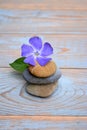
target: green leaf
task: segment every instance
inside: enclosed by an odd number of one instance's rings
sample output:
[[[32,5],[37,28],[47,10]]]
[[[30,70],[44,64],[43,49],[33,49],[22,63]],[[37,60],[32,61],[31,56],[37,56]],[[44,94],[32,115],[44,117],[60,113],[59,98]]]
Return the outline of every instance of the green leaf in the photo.
[[[29,65],[23,62],[25,58],[24,57],[20,57],[22,58],[19,58],[12,63],[9,64],[11,67],[17,71],[22,72],[26,69]]]

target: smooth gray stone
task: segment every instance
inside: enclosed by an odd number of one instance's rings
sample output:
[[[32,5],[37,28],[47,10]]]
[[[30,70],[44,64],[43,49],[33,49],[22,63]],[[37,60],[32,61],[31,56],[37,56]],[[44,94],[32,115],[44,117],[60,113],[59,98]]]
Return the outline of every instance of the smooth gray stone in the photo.
[[[47,97],[54,93],[55,90],[58,86],[58,82],[55,82],[50,84],[44,85],[40,85],[30,84],[27,86],[26,87],[26,91],[30,94],[35,95],[33,96],[43,97]]]
[[[28,70],[27,68],[23,73],[23,77],[24,77],[26,81],[32,84],[48,84],[56,82],[61,76],[61,71],[58,69],[55,73],[55,74],[49,77],[45,78],[39,78],[32,75]]]

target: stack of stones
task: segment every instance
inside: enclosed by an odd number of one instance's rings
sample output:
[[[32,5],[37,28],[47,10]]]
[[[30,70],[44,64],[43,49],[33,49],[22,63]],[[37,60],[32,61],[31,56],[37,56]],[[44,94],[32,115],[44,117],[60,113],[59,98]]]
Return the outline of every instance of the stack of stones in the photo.
[[[61,76],[61,73],[59,69],[57,69],[57,67],[55,63],[56,62],[51,61],[50,62],[45,65],[46,66],[40,66],[37,62],[35,66],[33,66],[29,65],[29,68],[24,71],[23,75],[25,79],[28,83],[29,84],[26,88],[26,91],[31,94],[35,96],[43,97],[47,97],[49,96],[54,92],[58,85],[58,80]]]

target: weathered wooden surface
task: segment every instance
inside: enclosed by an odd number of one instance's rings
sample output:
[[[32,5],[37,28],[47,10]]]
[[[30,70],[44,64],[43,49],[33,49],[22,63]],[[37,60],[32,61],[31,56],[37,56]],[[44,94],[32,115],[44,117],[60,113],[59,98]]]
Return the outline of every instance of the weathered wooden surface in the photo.
[[[38,34],[38,33],[42,34],[46,33],[44,34],[87,34],[87,27],[86,29],[87,21],[87,12],[85,11],[71,11],[73,10],[67,11],[60,10],[56,11],[44,11],[36,10],[38,11],[26,10],[15,10],[17,11],[11,10],[5,10],[1,9],[0,12],[1,17],[0,18],[0,22],[2,26],[0,26],[0,33],[31,33]]]
[[[60,0],[62,1],[56,0],[43,0],[45,1],[41,0],[43,1],[39,0],[31,0],[33,1],[29,0],[23,0],[25,1],[18,0],[14,1],[16,0],[9,0],[11,1],[5,0],[0,0],[0,8],[9,9],[22,9],[35,10],[39,9],[40,10],[53,10],[51,11],[55,10],[59,10],[57,9],[62,10],[60,9],[65,10],[63,9],[67,10],[71,9],[72,10],[80,10],[84,11],[82,10],[87,10],[87,0],[76,0],[70,1],[72,0],[66,0],[66,3],[65,0]]]
[[[8,116],[0,116],[0,130],[8,130],[10,128],[12,130],[86,130],[87,128],[87,117],[71,117],[57,116],[59,117],[51,116],[24,116],[26,117],[22,116],[21,117],[17,116],[9,116],[9,119]]]
[[[0,115],[56,115],[54,116],[61,115],[82,115],[86,116],[87,114],[87,70],[80,69],[62,69],[63,76],[62,77],[59,82],[59,86],[58,88],[52,96],[48,98],[42,98],[34,97],[30,95],[25,92],[25,88],[27,84],[26,82],[21,75],[15,72],[9,68],[1,68],[0,71],[0,111]]]
[[[48,41],[51,43],[54,48],[54,53],[53,58],[56,62],[59,67],[64,68],[87,68],[87,36],[85,35],[80,35],[82,36],[76,35],[45,35],[47,34],[43,35],[40,34],[40,35],[43,40],[43,42]],[[29,37],[33,36],[33,34],[0,34],[0,67],[9,67],[9,63],[14,61],[17,58],[21,56],[20,50],[21,46],[23,43],[27,43],[28,44]],[[4,56],[4,61],[2,56],[2,55]],[[8,52],[9,50],[9,54]]]
[[[0,130],[35,130],[79,130],[87,130],[87,0],[27,0],[0,0]],[[13,61],[20,56],[20,48],[23,43],[27,43],[28,38],[35,35],[41,36],[44,41],[49,41],[54,48],[54,54],[53,58],[56,62],[59,67],[61,68],[63,75],[59,82],[59,87],[51,97],[47,98],[40,98],[34,97],[30,95],[25,92],[25,87],[27,84],[25,80],[23,79],[22,75],[14,71],[9,67],[9,63]]]

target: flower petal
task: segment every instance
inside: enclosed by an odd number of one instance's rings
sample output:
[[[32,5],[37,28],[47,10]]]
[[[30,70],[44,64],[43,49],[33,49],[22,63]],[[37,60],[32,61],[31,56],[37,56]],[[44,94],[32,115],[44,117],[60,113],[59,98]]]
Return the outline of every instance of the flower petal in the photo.
[[[35,66],[36,63],[35,62],[34,56],[32,55],[28,56],[27,58],[25,58],[24,62],[31,65]]]
[[[51,45],[49,45],[51,44],[46,42],[44,45],[44,46],[41,52],[41,56],[48,56],[52,54],[53,54],[53,49]]]
[[[53,58],[47,58],[41,57],[37,57],[37,59],[36,59],[38,63],[42,66],[44,66]]]
[[[33,49],[31,46],[24,44],[23,44],[21,48],[21,56],[27,57],[29,54],[33,53],[34,50]]]
[[[32,46],[37,50],[40,50],[42,47],[42,40],[38,37],[36,36],[31,38],[30,37],[29,41]]]

